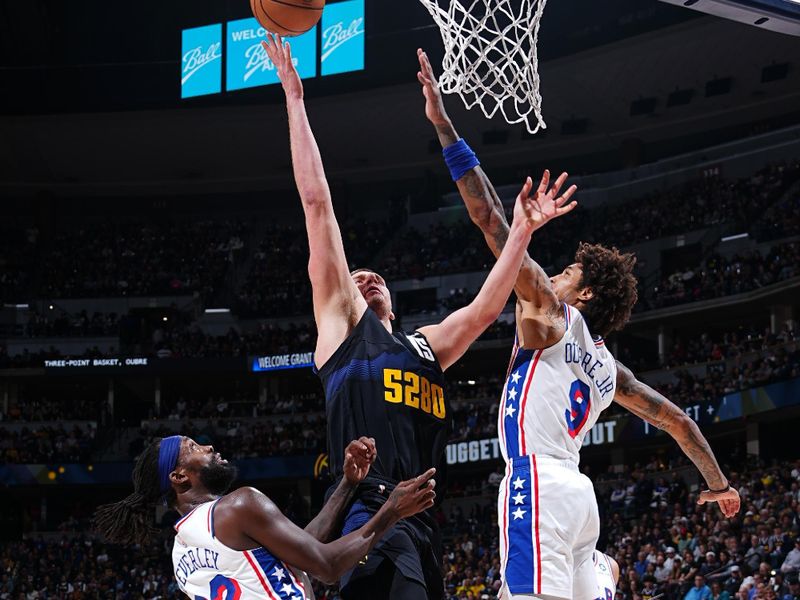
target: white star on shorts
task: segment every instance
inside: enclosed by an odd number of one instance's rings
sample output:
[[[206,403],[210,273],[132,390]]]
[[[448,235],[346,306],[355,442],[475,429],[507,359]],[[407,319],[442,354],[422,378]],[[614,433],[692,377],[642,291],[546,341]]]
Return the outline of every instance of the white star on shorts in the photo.
[[[519,373],[518,372],[514,372],[511,377],[513,383],[515,384],[519,381],[520,377]]]
[[[280,568],[276,566],[274,571],[273,574],[280,583],[285,577],[286,577],[284,569]]]
[[[513,400],[515,400],[517,395],[517,392],[515,388],[511,388],[508,393],[509,397]]]
[[[512,512],[512,516],[513,515],[515,520],[523,518],[526,512],[526,511],[520,508],[517,508],[516,510]]]
[[[512,405],[507,405],[505,412],[505,416],[514,418],[513,417],[516,410]]]
[[[281,588],[281,591],[285,594],[293,593],[294,591],[293,587],[287,583],[288,584],[284,584]]]
[[[514,489],[516,490],[523,489],[526,480],[522,480],[518,475],[517,480],[513,481]]]
[[[526,496],[518,492],[519,493],[511,498],[514,500],[515,505],[518,505],[523,503]]]

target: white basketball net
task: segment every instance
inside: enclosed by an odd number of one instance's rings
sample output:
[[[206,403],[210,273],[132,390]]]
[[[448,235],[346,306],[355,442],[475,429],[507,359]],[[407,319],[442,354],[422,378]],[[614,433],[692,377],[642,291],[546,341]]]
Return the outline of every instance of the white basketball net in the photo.
[[[546,0],[466,0],[464,5],[458,0],[449,0],[449,7],[442,7],[448,0],[420,0],[432,16],[440,30],[445,51],[439,85],[442,93],[458,93],[469,110],[478,104],[487,118],[492,118],[499,109],[510,125],[524,121],[529,132],[533,133],[546,126],[541,114],[541,98],[536,45],[540,23]]]

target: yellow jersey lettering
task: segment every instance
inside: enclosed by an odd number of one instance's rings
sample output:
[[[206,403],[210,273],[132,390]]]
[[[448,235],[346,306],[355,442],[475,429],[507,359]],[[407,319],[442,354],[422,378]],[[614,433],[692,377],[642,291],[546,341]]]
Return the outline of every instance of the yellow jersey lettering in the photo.
[[[436,384],[431,384],[431,390],[433,409],[433,415],[439,418],[444,418],[446,411],[444,401],[444,397],[443,388]]]
[[[404,404],[409,407],[420,410],[437,418],[444,419],[446,415],[446,410],[444,400],[444,392],[442,387],[432,383],[426,378],[414,372],[397,369],[383,369],[384,390],[384,397],[387,402],[395,404]]]
[[[405,387],[405,404],[413,408],[420,408],[420,399],[418,394],[420,389],[420,376],[412,372],[405,372],[404,379],[407,385]]]
[[[420,409],[427,413],[431,414],[431,387],[429,382],[426,378],[422,377],[421,382]]]
[[[384,369],[385,401],[392,403],[401,403],[403,400],[403,396],[402,371],[398,369]]]

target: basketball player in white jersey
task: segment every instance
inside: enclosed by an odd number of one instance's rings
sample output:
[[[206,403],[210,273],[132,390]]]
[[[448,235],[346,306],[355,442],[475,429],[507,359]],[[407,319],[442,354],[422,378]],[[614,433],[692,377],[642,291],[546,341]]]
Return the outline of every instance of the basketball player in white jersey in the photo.
[[[701,493],[698,503],[717,502],[727,518],[739,511],[740,500],[736,490],[731,489],[710,448],[694,421],[662,395],[639,381],[611,355],[602,337],[625,326],[637,297],[636,280],[632,273],[636,258],[617,249],[581,243],[573,264],[551,279],[527,254],[515,283],[517,334],[498,413],[498,426],[501,449],[506,462],[506,473],[499,492],[498,509],[503,577],[502,598],[558,598],[594,600],[596,588],[592,556],[599,533],[598,509],[591,481],[578,471],[579,453],[583,437],[613,400],[653,425],[667,431],[698,468],[710,489]],[[418,75],[426,99],[425,114],[435,127],[449,167],[472,220],[479,226],[495,256],[504,248],[508,228],[502,204],[470,148],[458,136],[446,112],[428,57],[419,49],[420,71]],[[549,189],[549,173],[545,171],[536,195],[540,220],[545,222],[560,215],[574,205],[570,200],[576,186],[557,196],[568,175],[564,172]]]
[[[257,598],[276,600],[314,599],[305,571],[330,584],[365,557],[382,535],[398,521],[431,507],[435,497],[434,469],[397,485],[381,508],[363,527],[329,543],[325,543],[340,524],[343,513],[376,456],[374,440],[363,437],[348,444],[344,464],[345,477],[317,517],[303,530],[287,519],[265,494],[247,486],[226,494],[236,476],[236,468],[228,463],[210,446],[202,446],[186,436],[171,436],[153,442],[136,460],[133,476],[135,492],[120,502],[99,508],[94,523],[110,542],[143,543],[153,532],[151,524],[156,504],[164,501],[183,515],[174,527],[176,532],[172,554],[175,576],[181,590],[193,599],[234,600]]]

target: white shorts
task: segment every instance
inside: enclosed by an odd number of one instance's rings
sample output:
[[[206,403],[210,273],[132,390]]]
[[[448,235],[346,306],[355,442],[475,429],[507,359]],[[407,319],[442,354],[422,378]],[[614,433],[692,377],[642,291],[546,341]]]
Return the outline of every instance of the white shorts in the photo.
[[[572,462],[532,455],[512,459],[506,466],[506,473],[500,487],[498,501],[499,539],[503,584],[500,593],[501,600],[520,599],[536,595],[546,595],[573,600],[593,600],[596,596],[597,585],[592,557],[599,534],[599,515],[592,483]]]

